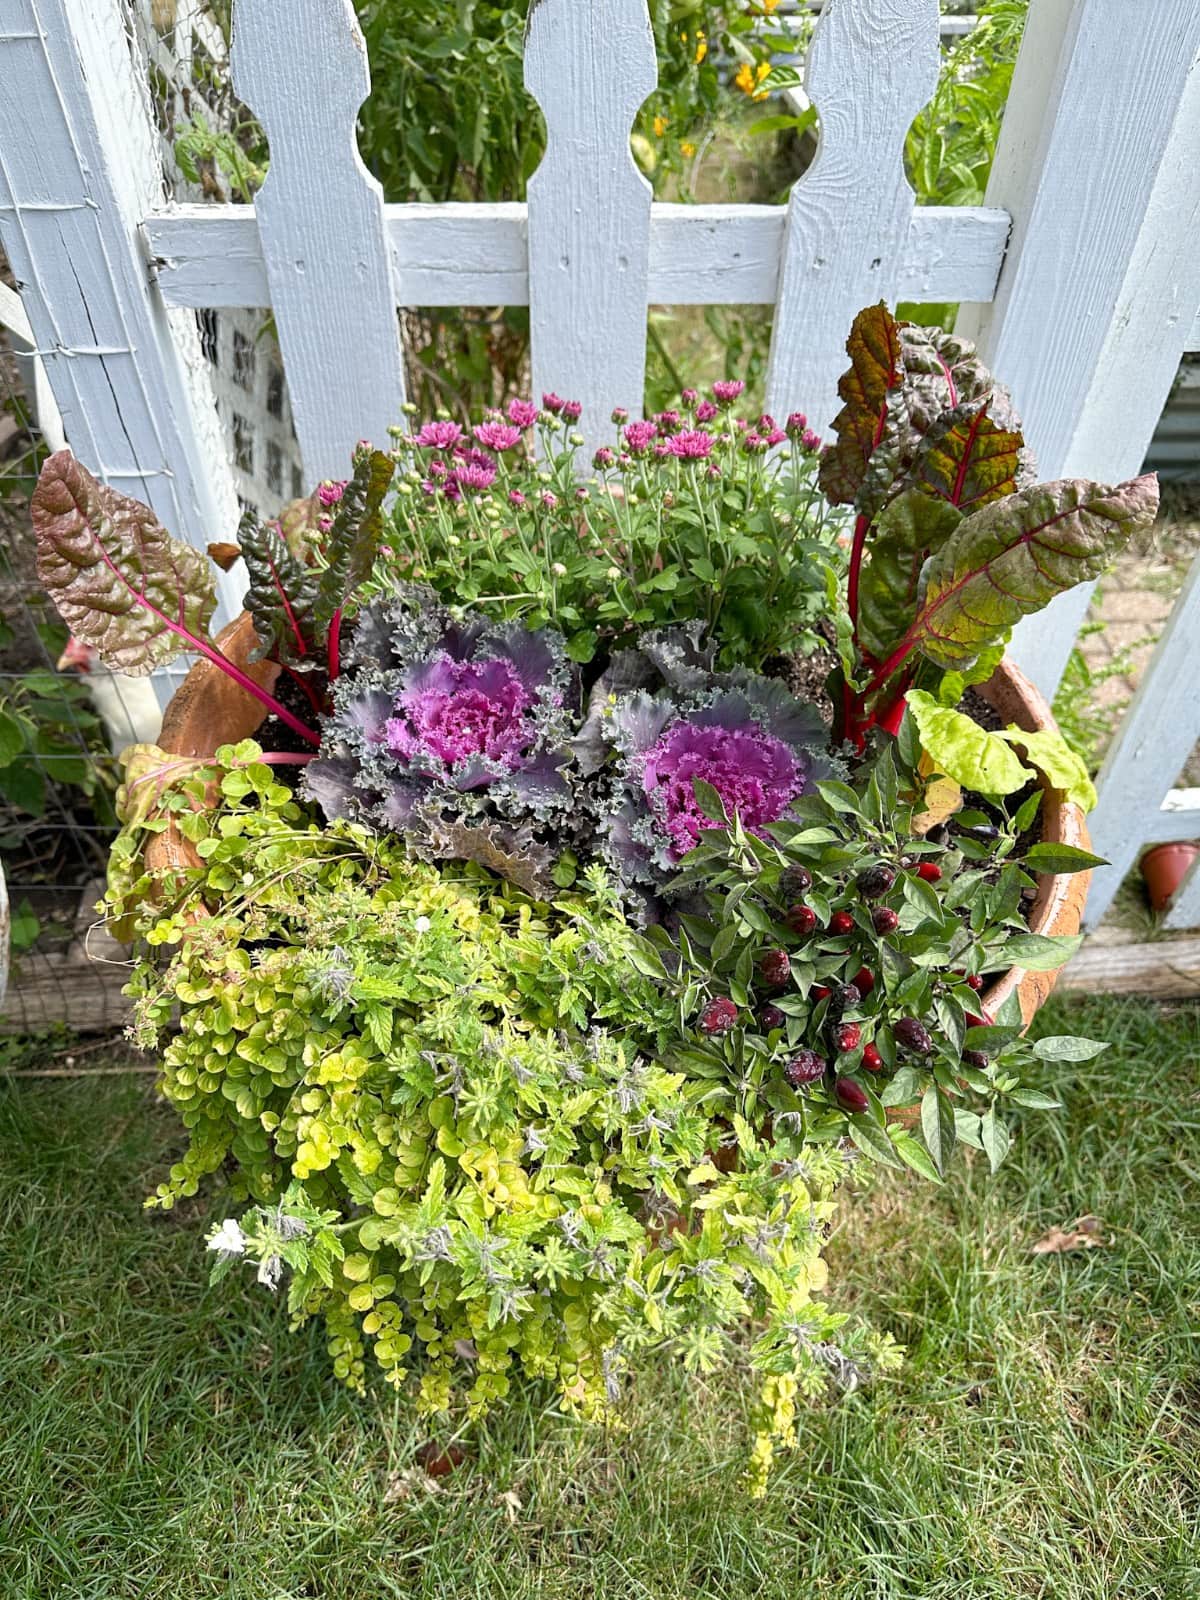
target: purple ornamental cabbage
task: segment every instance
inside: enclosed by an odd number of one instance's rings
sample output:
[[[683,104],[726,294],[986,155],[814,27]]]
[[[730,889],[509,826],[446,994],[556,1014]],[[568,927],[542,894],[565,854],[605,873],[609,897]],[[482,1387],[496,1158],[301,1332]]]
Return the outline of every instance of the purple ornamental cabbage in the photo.
[[[709,675],[706,687],[697,685],[699,673],[687,672],[688,689],[668,687],[654,694],[642,689],[619,699],[607,717],[607,734],[617,751],[620,767],[618,802],[608,821],[609,853],[621,876],[653,884],[669,879],[699,840],[701,830],[715,826],[696,802],[695,783],[699,779],[713,787],[730,817],[736,813],[744,827],[757,833],[784,816],[793,802],[832,770],[822,753],[828,736],[815,709],[794,699],[781,683],[746,672]]]
[[[458,624],[422,597],[421,603],[376,604],[363,613],[348,657],[349,667],[334,687],[334,711],[323,725],[322,755],[305,769],[304,788],[330,818],[347,817],[402,831],[427,834],[432,825],[482,818],[515,824],[543,818],[571,801],[571,789],[561,770],[570,759],[572,677],[561,636],[548,629],[532,633],[516,623],[492,627],[483,621]]]

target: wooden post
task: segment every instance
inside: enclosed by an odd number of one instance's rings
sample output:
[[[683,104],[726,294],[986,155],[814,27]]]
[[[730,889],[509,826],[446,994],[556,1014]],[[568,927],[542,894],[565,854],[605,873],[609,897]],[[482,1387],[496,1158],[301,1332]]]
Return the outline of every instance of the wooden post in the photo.
[[[402,423],[405,394],[403,361],[381,187],[361,162],[356,139],[356,116],[371,87],[365,44],[350,0],[236,0],[231,65],[235,89],[262,122],[270,142],[270,168],[254,207],[303,464],[310,479],[347,476],[355,443],[363,437],[386,449],[388,425]]]
[[[1188,0],[1033,0],[987,194],[988,203],[1011,211],[1014,232],[992,305],[963,307],[957,325],[1011,390],[1044,479],[1080,475],[1114,483],[1139,471],[1200,305],[1200,85],[1194,72],[1200,47],[1200,6]],[[1091,592],[1081,586],[1014,630],[1013,655],[1049,699],[1058,686]]]
[[[585,438],[584,457],[612,437],[611,412],[618,404],[638,416],[643,402],[648,297],[651,188],[633,161],[629,141],[633,118],[657,82],[656,50],[645,0],[534,0],[528,19],[524,80],[546,116],[547,151],[528,184],[528,253],[534,400],[547,390],[583,404],[579,430]]]
[[[789,202],[767,381],[767,409],[780,420],[793,410],[803,408],[813,428],[824,434],[838,409],[837,381],[846,364],[845,343],[854,315],[865,305],[882,300],[894,302],[914,212],[914,195],[902,167],[906,131],[936,88],[939,59],[939,10],[936,0],[829,0],[816,26],[806,67],[805,88],[820,117],[820,143],[811,169],[794,185]]]
[[[118,0],[11,0],[0,9],[0,237],[21,290],[22,304],[72,449],[91,470],[115,487],[148,502],[170,530],[202,548],[211,539],[231,536],[237,521],[236,499],[191,313],[166,312],[152,284],[138,225],[163,194],[156,136],[146,103],[147,89],[135,68]],[[221,575],[220,592],[225,617],[240,609],[241,584],[231,575]]]

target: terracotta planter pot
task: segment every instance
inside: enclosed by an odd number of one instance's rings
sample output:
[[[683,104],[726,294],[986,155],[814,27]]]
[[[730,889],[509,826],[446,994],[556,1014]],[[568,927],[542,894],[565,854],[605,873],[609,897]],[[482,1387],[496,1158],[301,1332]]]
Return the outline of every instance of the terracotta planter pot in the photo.
[[[166,709],[160,740],[162,749],[181,756],[210,757],[221,745],[254,735],[266,716],[265,708],[214,666],[203,659],[194,666]],[[1015,666],[1005,660],[980,692],[1002,719],[1030,732],[1054,727],[1052,714],[1043,697]],[[1045,935],[1075,934],[1079,931],[1090,874],[1082,873],[1063,876],[1043,876],[1029,918],[1030,930]],[[1029,1023],[1054,986],[1058,973],[1028,973],[1016,967],[992,983],[981,996],[983,1006],[992,1014],[1014,991],[1018,995],[1024,1022]],[[1044,841],[1088,848],[1089,841],[1083,812],[1056,790],[1047,788],[1042,812]],[[265,688],[273,688],[280,669],[267,663],[247,663],[256,639],[249,615],[245,612],[220,634],[218,642],[223,651]],[[150,868],[171,867],[196,857],[172,828],[152,839],[146,857]]]
[[[1193,843],[1170,842],[1154,846],[1142,856],[1140,866],[1152,908],[1159,913],[1164,912],[1200,852],[1200,846]]]

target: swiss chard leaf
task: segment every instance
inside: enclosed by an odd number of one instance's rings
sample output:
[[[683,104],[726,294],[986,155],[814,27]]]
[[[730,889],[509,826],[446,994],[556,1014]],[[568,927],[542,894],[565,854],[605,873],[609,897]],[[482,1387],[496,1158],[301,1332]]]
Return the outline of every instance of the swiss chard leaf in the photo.
[[[920,576],[925,561],[932,552],[941,548],[963,519],[954,505],[915,490],[906,490],[895,498],[878,516],[860,578],[858,628],[859,644],[877,659],[884,660],[911,624],[917,611]]]
[[[317,575],[292,553],[278,522],[260,523],[252,513],[246,513],[239,530],[239,542],[250,580],[244,603],[253,618],[259,644],[253,659],[265,658],[292,665],[312,666],[316,653],[313,612],[317,586]]]
[[[1003,796],[1019,791],[1034,775],[1020,760],[1006,740],[984,729],[968,715],[942,705],[932,696],[922,691],[910,691],[906,699],[924,749],[938,771],[951,778],[962,787],[983,795]]]
[[[993,503],[967,517],[926,568],[922,604],[905,641],[940,666],[953,669],[968,667],[1021,617],[1041,609],[1057,594],[1101,573],[1134,533],[1150,527],[1157,511],[1159,486],[1151,473],[1113,488],[1081,480],[1067,479],[1033,487]]]
[[[963,405],[943,414],[929,429],[915,464],[913,478],[916,487],[969,512],[1017,491],[1023,441],[1021,433],[1000,428],[988,414],[988,400],[980,404]]]
[[[393,477],[394,463],[388,454],[365,446],[356,453],[352,474],[337,505],[324,548],[326,566],[319,579],[313,609],[315,627],[322,633],[371,574],[383,531],[382,506]]]
[[[973,344],[940,328],[905,323],[899,329],[910,429],[918,436],[925,436],[945,413],[989,398],[995,386],[995,380],[977,355]]]
[[[143,676],[206,639],[217,600],[210,567],[203,553],[172,537],[149,508],[98,481],[65,449],[46,459],[31,504],[39,576],[74,637],[94,647],[105,666],[132,676]]]
[[[819,471],[820,487],[832,504],[853,504],[858,500],[872,456],[884,444],[889,420],[889,393],[899,388],[903,373],[899,328],[884,303],[865,308],[856,316],[846,346],[852,364],[838,381],[838,393],[844,404],[832,423],[838,440],[823,453]]]

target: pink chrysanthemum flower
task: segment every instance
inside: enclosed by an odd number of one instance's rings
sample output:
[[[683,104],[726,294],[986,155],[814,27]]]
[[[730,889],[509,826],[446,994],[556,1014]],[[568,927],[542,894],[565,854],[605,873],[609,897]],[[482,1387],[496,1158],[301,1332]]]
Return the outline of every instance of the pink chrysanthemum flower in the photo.
[[[746,433],[742,441],[742,452],[749,455],[764,453],[767,448],[767,440],[755,431],[751,430]]]
[[[807,428],[802,434],[800,442],[804,449],[813,452],[819,452],[822,445],[821,437],[814,431]]]
[[[501,422],[492,421],[477,425],[474,429],[475,438],[484,446],[499,453],[511,449],[519,442],[521,435],[521,428]]]
[[[700,401],[695,409],[695,420],[700,423],[706,423],[716,418],[719,414],[719,408],[711,401],[706,399]]]
[[[328,508],[336,504],[342,499],[346,484],[346,480],[326,480],[319,484],[316,493],[318,501],[323,507]]]
[[[786,424],[787,432],[796,435],[800,435],[807,429],[808,425],[806,414],[800,411],[796,411],[789,414]]]
[[[510,504],[519,509],[524,507],[527,503],[526,497],[520,490],[510,490],[508,497]]]
[[[566,402],[554,392],[552,391],[542,395],[542,406],[548,412],[555,415],[561,413]]]
[[[593,466],[598,470],[606,469],[612,466],[616,459],[613,450],[607,447],[599,447],[593,457]]]
[[[675,410],[665,410],[655,415],[654,420],[658,427],[659,433],[665,436],[678,431],[681,423],[680,413]]]
[[[541,495],[541,504],[548,510],[552,510],[556,508],[558,504],[558,498],[552,491],[544,491]]]
[[[676,457],[687,460],[704,460],[711,454],[715,441],[711,435],[701,430],[688,430],[671,435],[665,442],[667,451]]]
[[[507,413],[509,422],[523,430],[532,427],[537,420],[538,412],[537,408],[532,402],[519,399],[512,399],[509,404]]]
[[[734,401],[744,392],[745,384],[742,380],[717,380],[712,386],[712,391],[715,399],[722,405],[730,404]]]
[[[466,461],[456,467],[453,477],[461,489],[482,493],[491,487],[496,477],[496,466],[490,462],[485,463]]]
[[[775,446],[784,442],[788,436],[785,430],[777,427],[768,432],[766,437],[766,441],[769,446]]]
[[[643,454],[657,436],[658,431],[654,421],[635,421],[626,425],[624,432],[624,440],[629,451],[635,456]]]
[[[580,418],[582,410],[582,404],[577,401],[564,401],[562,407],[562,415],[565,421],[570,422],[575,422]]]
[[[424,424],[416,436],[416,442],[418,446],[447,450],[452,448],[462,439],[463,431],[459,424],[449,421],[432,421]]]

